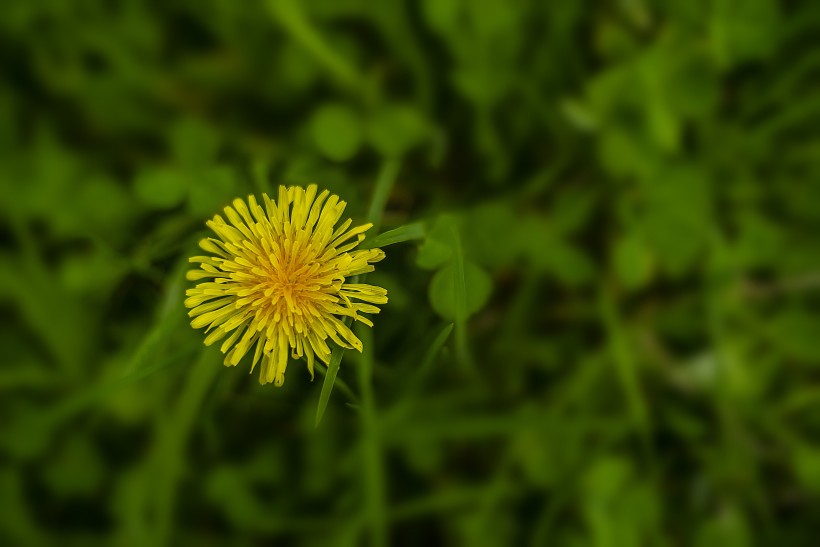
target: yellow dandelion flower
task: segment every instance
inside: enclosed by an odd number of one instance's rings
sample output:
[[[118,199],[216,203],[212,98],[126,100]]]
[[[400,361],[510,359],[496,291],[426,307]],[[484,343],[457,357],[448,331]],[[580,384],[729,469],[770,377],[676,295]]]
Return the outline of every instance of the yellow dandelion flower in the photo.
[[[289,357],[296,359],[305,358],[312,378],[315,357],[327,364],[331,354],[328,339],[345,348],[362,350],[362,344],[341,317],[348,317],[371,326],[371,321],[360,314],[380,312],[374,304],[387,303],[387,291],[380,287],[349,282],[349,277],[375,270],[371,264],[385,258],[382,249],[355,250],[372,224],[350,228],[352,221],[348,219],[334,229],[347,204],[325,190],[317,195],[317,185],[311,185],[306,188],[280,186],[276,202],[263,193],[261,206],[252,195],[246,201],[235,199],[232,205],[224,208],[227,222],[218,214],[205,224],[218,236],[201,240],[198,245],[211,255],[190,257],[190,262],[199,263],[199,269],[188,272],[187,277],[191,281],[207,280],[186,291],[186,301],[193,328],[207,327],[206,346],[223,339],[221,351],[226,354],[224,365],[234,366],[254,347],[251,372],[261,358],[260,382],[282,385]]]

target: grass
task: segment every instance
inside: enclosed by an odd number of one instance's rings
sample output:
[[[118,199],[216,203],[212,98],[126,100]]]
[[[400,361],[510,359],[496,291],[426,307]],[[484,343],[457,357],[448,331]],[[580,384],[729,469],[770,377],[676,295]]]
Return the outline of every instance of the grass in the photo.
[[[597,3],[357,2],[174,3],[170,6],[86,0],[82,8],[13,0],[0,24],[4,69],[0,109],[0,340],[4,356],[0,384],[0,543],[14,545],[390,545],[795,546],[815,543],[820,476],[816,378],[820,324],[820,185],[820,111],[816,90],[820,4],[769,0],[709,3],[695,14],[690,1]],[[329,366],[317,365],[314,383],[302,362],[291,362],[284,387],[260,386],[247,362],[224,368],[218,347],[206,347],[184,314],[185,270],[209,219],[234,199],[313,182],[346,200],[345,217],[374,224],[360,248],[385,248],[386,257],[366,279],[388,290],[389,301],[360,336],[363,353],[333,347]]]

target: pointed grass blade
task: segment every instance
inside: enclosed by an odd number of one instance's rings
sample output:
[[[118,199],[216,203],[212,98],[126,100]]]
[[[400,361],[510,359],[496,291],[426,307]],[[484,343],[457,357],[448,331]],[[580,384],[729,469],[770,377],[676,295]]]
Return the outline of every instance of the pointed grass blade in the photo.
[[[439,333],[427,351],[424,360],[419,369],[419,375],[420,379],[424,376],[433,364],[437,355],[448,339],[454,327],[454,323],[448,323]]]
[[[373,223],[376,230],[379,229],[384,210],[401,166],[401,162],[396,159],[386,159],[382,164],[375,186],[368,209],[367,216],[368,221]]]
[[[336,345],[331,354],[331,358],[325,374],[318,404],[315,422],[315,427],[318,427],[323,417],[332,392],[345,349]]]
[[[467,334],[467,324],[468,314],[466,298],[467,293],[464,258],[460,235],[455,226],[452,230],[452,235],[454,242],[455,256],[454,281],[455,319],[456,353],[459,362],[468,373],[474,372],[474,366],[469,349]]]
[[[344,395],[348,398],[350,402],[345,404],[351,407],[357,407],[359,404],[359,400],[353,391],[343,379],[335,378],[334,383]],[[316,372],[322,376],[323,378],[327,376],[328,372],[328,368],[324,367],[323,364],[318,364],[315,368]]]
[[[360,244],[359,248],[364,249],[379,248],[398,243],[414,240],[424,239],[426,233],[426,229],[423,222],[416,222],[399,227],[382,233],[371,239],[366,239]]]
[[[454,327],[454,323],[447,323],[437,335],[427,350],[417,372],[408,383],[406,389],[402,395],[402,402],[410,396],[420,387],[429,371],[436,360],[438,354],[452,333]]]

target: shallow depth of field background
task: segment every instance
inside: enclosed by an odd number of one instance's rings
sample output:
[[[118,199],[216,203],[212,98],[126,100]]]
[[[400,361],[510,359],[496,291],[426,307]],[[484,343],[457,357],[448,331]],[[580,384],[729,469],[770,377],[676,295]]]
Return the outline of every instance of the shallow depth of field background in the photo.
[[[204,1],[6,0],[0,20],[0,545],[226,545],[701,546],[813,546],[820,530],[820,2],[743,0],[495,1],[442,0]],[[277,185],[317,183],[343,196],[355,221],[364,220],[378,181],[390,190],[378,231],[418,223],[424,237],[386,247],[387,258],[368,279],[389,289],[390,300],[364,337],[365,355],[347,352],[323,421],[313,426],[323,376],[311,383],[304,364],[291,362],[284,387],[259,386],[247,363],[225,369],[217,347],[205,348],[182,307],[187,264],[208,219],[235,197],[276,191]],[[465,271],[464,299],[457,296],[459,264]]]

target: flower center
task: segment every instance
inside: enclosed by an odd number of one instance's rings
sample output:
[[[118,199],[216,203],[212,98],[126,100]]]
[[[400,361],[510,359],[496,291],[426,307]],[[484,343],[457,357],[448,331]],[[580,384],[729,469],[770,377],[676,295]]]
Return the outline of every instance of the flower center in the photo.
[[[288,322],[292,323],[294,315],[304,315],[309,314],[309,310],[314,304],[312,298],[316,284],[308,264],[291,263],[282,268],[272,268],[269,277],[265,294],[269,299],[270,305],[276,313],[276,317],[288,318]]]

